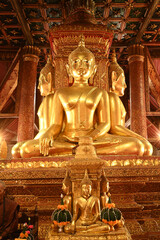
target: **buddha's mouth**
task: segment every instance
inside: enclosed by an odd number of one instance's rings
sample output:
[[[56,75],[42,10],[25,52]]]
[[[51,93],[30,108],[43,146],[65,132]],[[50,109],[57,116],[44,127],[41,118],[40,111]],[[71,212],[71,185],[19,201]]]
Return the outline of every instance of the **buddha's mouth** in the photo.
[[[82,76],[82,75],[86,74],[86,70],[84,69],[79,69],[78,74]]]

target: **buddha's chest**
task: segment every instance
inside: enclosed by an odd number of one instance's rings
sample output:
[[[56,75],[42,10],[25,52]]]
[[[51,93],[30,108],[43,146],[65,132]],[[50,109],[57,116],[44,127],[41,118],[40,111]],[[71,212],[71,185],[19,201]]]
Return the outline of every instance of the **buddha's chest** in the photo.
[[[90,89],[73,89],[67,93],[61,93],[60,96],[60,100],[63,106],[63,107],[66,111],[70,111],[74,109],[75,110],[87,110],[85,109],[91,110],[95,110],[97,105],[98,105],[99,100],[99,96],[98,92],[96,95],[93,88],[92,89],[88,88]]]
[[[84,213],[86,213],[91,212],[94,206],[94,202],[95,203],[92,198],[92,196],[88,199],[86,199],[82,198],[84,199],[81,198],[79,202],[80,208]]]

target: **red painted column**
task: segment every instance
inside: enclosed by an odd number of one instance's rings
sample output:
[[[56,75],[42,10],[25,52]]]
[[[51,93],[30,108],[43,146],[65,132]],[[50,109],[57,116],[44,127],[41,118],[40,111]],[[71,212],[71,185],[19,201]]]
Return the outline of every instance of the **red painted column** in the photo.
[[[131,130],[146,138],[147,138],[147,131],[146,114],[145,97],[144,76],[144,51],[143,46],[139,44],[135,44],[135,45],[130,46],[128,50],[129,58],[128,57],[129,64],[129,68],[130,88],[130,102],[131,122]]]
[[[19,97],[20,97],[19,106],[19,110],[18,131],[18,142],[27,140],[35,138],[34,137],[34,129],[35,109],[35,91],[37,76],[37,66],[39,59],[38,55],[40,54],[40,49],[36,47],[32,46],[25,46],[22,51],[21,66],[21,72],[19,75],[20,92]]]

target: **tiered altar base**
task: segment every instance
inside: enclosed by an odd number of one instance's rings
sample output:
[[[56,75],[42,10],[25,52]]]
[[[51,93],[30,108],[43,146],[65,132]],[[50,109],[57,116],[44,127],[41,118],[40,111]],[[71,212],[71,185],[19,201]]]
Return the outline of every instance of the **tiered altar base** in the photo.
[[[131,240],[131,237],[127,229],[125,228],[121,228],[121,229],[111,232],[104,234],[100,234],[96,233],[88,234],[77,233],[73,235],[69,235],[64,233],[61,233],[57,235],[56,233],[52,233],[52,235],[46,240]]]
[[[160,157],[141,157],[119,156],[97,156],[105,160],[105,165],[104,167],[106,175],[110,183],[110,191],[112,195],[112,200],[122,212],[125,220],[125,225],[131,235],[132,239],[141,240],[159,240],[160,232]],[[51,226],[51,214],[60,202],[60,198],[62,182],[65,176],[65,167],[67,162],[73,158],[69,157],[42,157],[44,158],[20,159],[8,160],[0,161],[0,179],[4,180],[7,186],[8,194],[15,197],[15,200],[21,205],[21,210],[29,216],[35,215],[35,211],[37,211],[38,217],[38,231],[39,239],[42,240],[46,237]],[[117,235],[117,238],[110,238],[113,234],[119,232],[112,232],[104,236],[98,238],[94,235],[94,239],[124,239]],[[83,236],[74,235],[67,238],[79,240],[83,238],[89,240],[93,238]]]

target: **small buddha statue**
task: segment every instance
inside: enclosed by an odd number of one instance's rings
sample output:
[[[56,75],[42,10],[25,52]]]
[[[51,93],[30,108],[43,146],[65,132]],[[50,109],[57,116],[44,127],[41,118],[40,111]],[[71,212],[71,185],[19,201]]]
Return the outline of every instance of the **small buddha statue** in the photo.
[[[71,212],[72,212],[72,183],[69,176],[69,172],[67,169],[66,174],[66,175],[62,183],[62,189],[65,194],[66,194],[63,199],[64,205],[66,205],[68,210]]]
[[[115,51],[113,51],[109,68],[109,77],[111,84],[110,93],[109,91],[110,105],[111,124],[110,133],[112,134],[125,137],[133,137],[138,139],[142,142],[144,150],[144,151],[143,155],[150,156],[152,155],[153,149],[152,145],[143,137],[126,128],[125,125],[125,120],[126,112],[123,104],[119,97],[124,95],[124,91],[126,87],[125,78],[124,72],[117,62],[116,55]]]
[[[89,179],[87,170],[85,170],[85,174],[84,177],[81,182],[81,196],[75,199],[75,201],[73,205],[73,216],[71,224],[66,225],[64,229],[65,233],[72,233],[80,231],[83,232],[109,232],[110,228],[108,224],[104,224],[104,223],[100,221],[100,202],[98,198],[92,195],[92,181]]]
[[[58,89],[55,93],[52,103],[52,109],[53,113],[52,124],[49,128],[45,130],[41,137],[27,142],[21,146],[21,157],[28,158],[30,157],[54,155],[72,155],[72,150],[76,148],[80,137],[92,137],[94,145],[98,154],[119,155],[138,155],[142,156],[144,152],[144,146],[140,140],[136,137],[109,134],[109,131],[111,126],[110,115],[110,105],[108,93],[104,90],[93,86],[89,86],[88,82],[94,75],[96,71],[95,57],[91,51],[85,47],[84,39],[82,38],[79,43],[78,47],[69,55],[68,63],[68,71],[74,80],[73,86]]]
[[[34,139],[38,139],[51,124],[52,114],[53,116],[52,105],[55,88],[55,81],[54,83],[55,75],[55,71],[51,61],[51,57],[49,54],[46,65],[44,66],[40,72],[38,88],[40,91],[41,96],[43,96],[43,100],[41,104],[37,113],[39,118],[39,131],[37,135],[36,135]],[[19,158],[21,157],[20,152],[20,150],[23,144],[24,144],[29,141],[21,141],[23,142],[19,142],[13,146],[12,151],[12,156],[15,158]],[[35,141],[33,140],[32,140],[33,142]]]

